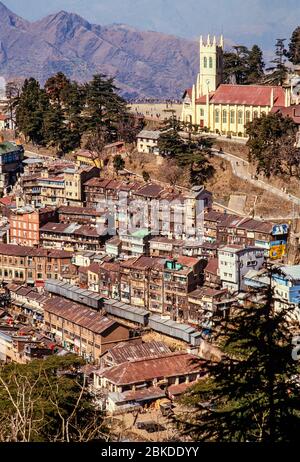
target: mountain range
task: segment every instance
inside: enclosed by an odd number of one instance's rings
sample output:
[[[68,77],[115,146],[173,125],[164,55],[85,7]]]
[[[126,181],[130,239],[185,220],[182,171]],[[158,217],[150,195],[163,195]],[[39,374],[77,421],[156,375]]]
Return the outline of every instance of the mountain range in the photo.
[[[0,74],[6,78],[25,77],[33,77],[44,83],[49,76],[61,71],[73,80],[86,81],[96,73],[101,73],[115,77],[116,83],[124,97],[129,98],[143,97],[164,98],[180,98],[184,90],[194,82],[199,65],[198,43],[192,40],[150,31],[143,31],[121,24],[105,26],[92,24],[78,15],[61,11],[34,22],[27,21],[15,14],[0,2]]]

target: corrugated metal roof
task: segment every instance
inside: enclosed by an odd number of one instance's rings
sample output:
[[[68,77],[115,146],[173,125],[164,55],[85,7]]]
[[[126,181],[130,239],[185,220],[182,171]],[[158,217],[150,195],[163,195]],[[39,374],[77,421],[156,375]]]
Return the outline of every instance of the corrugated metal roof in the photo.
[[[176,352],[163,356],[126,362],[112,367],[107,370],[99,372],[99,374],[111,382],[118,385],[123,385],[143,382],[147,380],[151,380],[157,378],[177,376],[192,373],[200,372],[205,362],[200,360],[197,356],[181,352]]]
[[[98,334],[104,333],[110,327],[120,325],[115,321],[111,320],[92,309],[84,307],[79,304],[61,297],[53,297],[45,304],[44,309],[45,311],[53,314],[66,320],[76,324]]]
[[[162,342],[147,342],[149,343],[126,345],[117,345],[109,351],[109,354],[112,358],[115,365],[131,360],[156,357],[170,353],[172,352],[167,345]]]

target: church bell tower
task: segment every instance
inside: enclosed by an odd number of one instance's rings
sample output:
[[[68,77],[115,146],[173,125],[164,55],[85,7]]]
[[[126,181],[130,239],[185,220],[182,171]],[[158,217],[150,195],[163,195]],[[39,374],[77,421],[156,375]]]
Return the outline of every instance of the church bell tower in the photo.
[[[224,41],[222,35],[217,43],[216,35],[211,39],[209,35],[208,35],[206,43],[204,41],[202,35],[200,38],[200,72],[198,76],[197,83],[197,97],[208,94],[208,93],[216,90],[218,86],[222,83],[223,75],[223,57]]]

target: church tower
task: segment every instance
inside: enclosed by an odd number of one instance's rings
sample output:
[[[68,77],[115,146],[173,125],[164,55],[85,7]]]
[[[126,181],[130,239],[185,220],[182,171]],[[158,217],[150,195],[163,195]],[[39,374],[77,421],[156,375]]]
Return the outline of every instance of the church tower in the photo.
[[[206,44],[203,40],[202,35],[200,38],[200,72],[198,76],[197,83],[197,97],[208,94],[208,93],[216,90],[218,86],[222,83],[223,75],[223,57],[224,41],[222,35],[218,43],[215,35],[212,39],[208,35]]]

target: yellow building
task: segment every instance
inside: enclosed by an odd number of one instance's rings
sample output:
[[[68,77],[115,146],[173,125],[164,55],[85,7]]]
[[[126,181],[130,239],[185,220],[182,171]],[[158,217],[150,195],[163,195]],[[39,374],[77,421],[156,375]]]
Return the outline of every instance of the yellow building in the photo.
[[[97,154],[87,150],[81,150],[77,152],[76,157],[77,164],[81,167],[89,166],[94,167],[101,168],[103,163],[101,159]]]
[[[245,137],[245,124],[256,118],[269,113],[273,107],[285,107],[289,106],[291,101],[290,90],[279,86],[245,85],[222,84],[223,74],[223,51],[224,47],[223,36],[218,42],[215,36],[212,40],[209,35],[206,44],[200,36],[200,71],[198,75],[196,84],[191,88],[186,90],[183,97],[182,121],[198,125],[202,128],[207,128],[210,132],[225,135]]]

